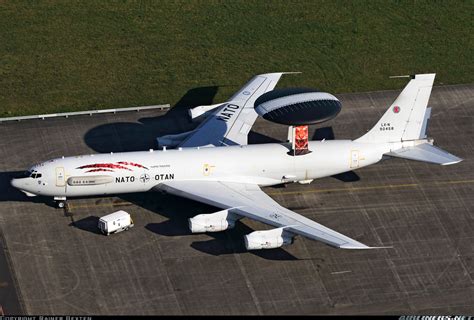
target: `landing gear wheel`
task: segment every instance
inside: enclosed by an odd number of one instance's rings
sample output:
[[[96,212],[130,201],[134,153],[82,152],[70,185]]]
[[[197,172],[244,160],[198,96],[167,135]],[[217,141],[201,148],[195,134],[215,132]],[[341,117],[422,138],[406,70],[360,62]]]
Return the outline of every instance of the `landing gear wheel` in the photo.
[[[60,209],[62,209],[66,207],[66,201],[57,201],[57,207]]]

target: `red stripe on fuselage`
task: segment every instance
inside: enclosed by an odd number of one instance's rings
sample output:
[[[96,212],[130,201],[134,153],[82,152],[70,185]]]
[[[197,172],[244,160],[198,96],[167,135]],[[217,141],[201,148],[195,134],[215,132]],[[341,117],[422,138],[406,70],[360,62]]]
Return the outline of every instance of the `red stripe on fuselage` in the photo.
[[[117,162],[118,164],[127,165],[133,166],[146,169],[148,170],[148,168],[140,164],[135,163],[131,162],[119,161],[121,162]]]
[[[116,164],[110,163],[100,163],[98,164],[94,164],[86,165],[76,168],[78,169],[97,168],[103,168],[118,169],[122,169],[130,171],[132,171],[132,170],[124,166]]]
[[[103,168],[101,169],[94,169],[86,171],[86,173],[93,172],[114,172],[114,170],[112,170]]]

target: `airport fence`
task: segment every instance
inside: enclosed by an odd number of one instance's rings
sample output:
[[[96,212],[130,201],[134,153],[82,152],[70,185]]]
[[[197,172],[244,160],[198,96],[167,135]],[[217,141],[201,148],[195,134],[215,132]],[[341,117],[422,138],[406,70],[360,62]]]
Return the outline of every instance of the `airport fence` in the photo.
[[[161,104],[163,105],[142,106],[138,107],[134,107],[111,109],[94,110],[71,112],[48,114],[32,115],[26,116],[10,117],[0,118],[0,123],[10,121],[17,121],[37,119],[42,119],[58,117],[63,117],[67,118],[71,116],[85,115],[89,115],[109,113],[127,112],[134,111],[138,112],[146,110],[150,110],[154,109],[161,110],[170,110],[170,104]]]

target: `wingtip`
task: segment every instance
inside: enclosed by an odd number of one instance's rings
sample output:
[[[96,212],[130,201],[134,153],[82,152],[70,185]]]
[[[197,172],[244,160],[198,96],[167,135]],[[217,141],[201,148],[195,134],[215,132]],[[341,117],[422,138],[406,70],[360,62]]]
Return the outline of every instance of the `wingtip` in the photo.
[[[444,163],[440,164],[444,166],[456,164],[461,162],[465,159],[458,158],[457,160],[449,162]]]
[[[359,246],[349,245],[342,245],[338,248],[352,250],[360,250],[377,249],[393,249],[393,246],[387,246],[371,247],[364,245]]]
[[[262,76],[267,77],[276,76],[280,77],[285,74],[299,74],[303,72],[273,72],[271,73],[267,73],[256,75],[258,76]]]

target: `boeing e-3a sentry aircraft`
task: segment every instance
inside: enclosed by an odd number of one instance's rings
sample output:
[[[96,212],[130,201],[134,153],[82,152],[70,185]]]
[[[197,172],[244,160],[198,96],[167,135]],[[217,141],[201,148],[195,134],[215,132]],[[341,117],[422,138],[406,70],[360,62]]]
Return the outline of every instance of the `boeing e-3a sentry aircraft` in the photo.
[[[425,133],[430,111],[427,105],[436,74],[423,74],[414,76],[375,126],[360,138],[353,140],[309,141],[309,149],[314,151],[301,156],[292,156],[287,153],[292,146],[287,143],[247,145],[247,136],[257,117],[254,105],[256,99],[265,93],[273,90],[283,73],[269,73],[255,76],[225,103],[191,110],[192,117],[207,113],[205,120],[193,131],[179,135],[162,137],[161,143],[176,145],[176,149],[89,155],[54,159],[35,165],[28,170],[27,177],[12,180],[10,184],[31,196],[40,195],[53,197],[62,206],[67,197],[102,195],[163,190],[169,193],[205,203],[223,209],[215,213],[198,215],[188,220],[191,232],[216,232],[232,228],[237,220],[246,217],[277,227],[270,230],[252,232],[244,237],[247,250],[273,248],[292,243],[295,236],[301,235],[337,248],[350,249],[367,249],[372,248],[313,221],[281,206],[259,188],[291,182],[304,182],[345,172],[377,163],[385,156],[397,157],[445,165],[458,163],[461,159],[432,145],[432,140],[428,140]]]

